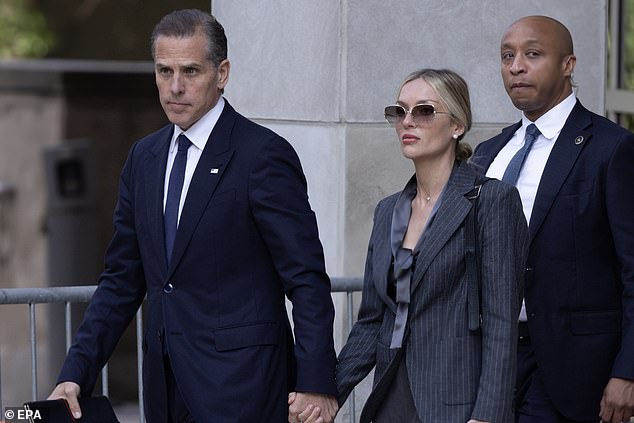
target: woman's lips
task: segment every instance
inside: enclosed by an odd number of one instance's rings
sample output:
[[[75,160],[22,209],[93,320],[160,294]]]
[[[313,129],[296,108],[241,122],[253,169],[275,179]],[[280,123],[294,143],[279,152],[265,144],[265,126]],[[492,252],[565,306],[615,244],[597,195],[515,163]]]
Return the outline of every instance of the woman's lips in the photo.
[[[401,139],[403,144],[408,145],[416,143],[419,139],[418,137],[411,135],[405,134],[407,135],[403,135]]]

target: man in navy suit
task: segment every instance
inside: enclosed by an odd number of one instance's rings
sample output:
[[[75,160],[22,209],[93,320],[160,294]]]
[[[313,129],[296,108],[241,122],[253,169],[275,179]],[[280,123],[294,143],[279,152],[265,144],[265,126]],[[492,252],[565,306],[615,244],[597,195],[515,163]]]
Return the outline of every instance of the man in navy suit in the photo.
[[[332,421],[336,412],[334,371],[336,359],[332,333],[334,313],[315,216],[308,202],[306,181],[296,153],[286,140],[239,115],[222,96],[230,72],[224,29],[210,14],[196,10],[181,10],[165,16],[155,27],[151,41],[160,102],[171,124],[140,140],[132,148],[121,175],[118,201],[114,215],[114,235],[105,257],[105,270],[50,398],[66,398],[74,414],[80,415],[77,397],[91,393],[99,372],[147,294],[147,322],[143,343],[143,373],[145,409],[149,423],[214,422],[287,422],[287,394],[294,390],[303,404],[315,404],[324,421]],[[285,295],[293,303],[294,340],[286,310]]]
[[[525,307],[520,317],[516,418],[520,423],[581,422],[628,422],[634,411],[634,134],[584,108],[573,93],[573,73],[576,60],[570,33],[559,21],[543,16],[529,16],[516,21],[505,31],[501,44],[501,73],[505,88],[515,107],[523,112],[522,120],[477,147],[472,161],[490,176],[507,180],[517,152],[534,139],[523,162],[519,161],[519,175],[514,182],[520,193],[530,232],[530,249],[526,272]],[[532,123],[537,127],[536,137],[524,137]]]

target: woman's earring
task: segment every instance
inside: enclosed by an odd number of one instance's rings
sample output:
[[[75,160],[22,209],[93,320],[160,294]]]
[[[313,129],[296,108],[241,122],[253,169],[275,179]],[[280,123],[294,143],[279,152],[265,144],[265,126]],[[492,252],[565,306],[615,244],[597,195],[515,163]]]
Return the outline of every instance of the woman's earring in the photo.
[[[453,134],[453,139],[458,139],[458,135],[457,134]]]

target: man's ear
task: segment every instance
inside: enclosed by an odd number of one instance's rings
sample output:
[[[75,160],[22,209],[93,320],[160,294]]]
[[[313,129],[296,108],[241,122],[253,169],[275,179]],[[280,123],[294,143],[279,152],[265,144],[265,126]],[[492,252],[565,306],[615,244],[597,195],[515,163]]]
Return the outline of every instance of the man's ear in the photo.
[[[574,68],[576,64],[576,56],[571,54],[572,55],[567,55],[564,59],[563,65],[564,67],[563,69],[565,78],[566,77],[571,77],[574,71]]]
[[[228,59],[224,59],[217,67],[218,77],[218,84],[217,86],[218,90],[222,91],[228,83],[230,71],[230,63]]]

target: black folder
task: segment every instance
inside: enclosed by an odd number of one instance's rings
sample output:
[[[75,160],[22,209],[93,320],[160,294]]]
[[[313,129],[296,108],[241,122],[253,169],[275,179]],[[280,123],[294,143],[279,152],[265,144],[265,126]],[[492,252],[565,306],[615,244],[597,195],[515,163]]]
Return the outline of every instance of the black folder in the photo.
[[[33,423],[120,423],[117,418],[108,398],[104,396],[96,396],[94,397],[80,397],[79,402],[82,413],[82,418],[76,420],[70,411],[67,401],[63,399],[38,401],[28,402],[24,404],[25,409],[32,411],[31,415],[39,415],[41,419],[33,419]]]

